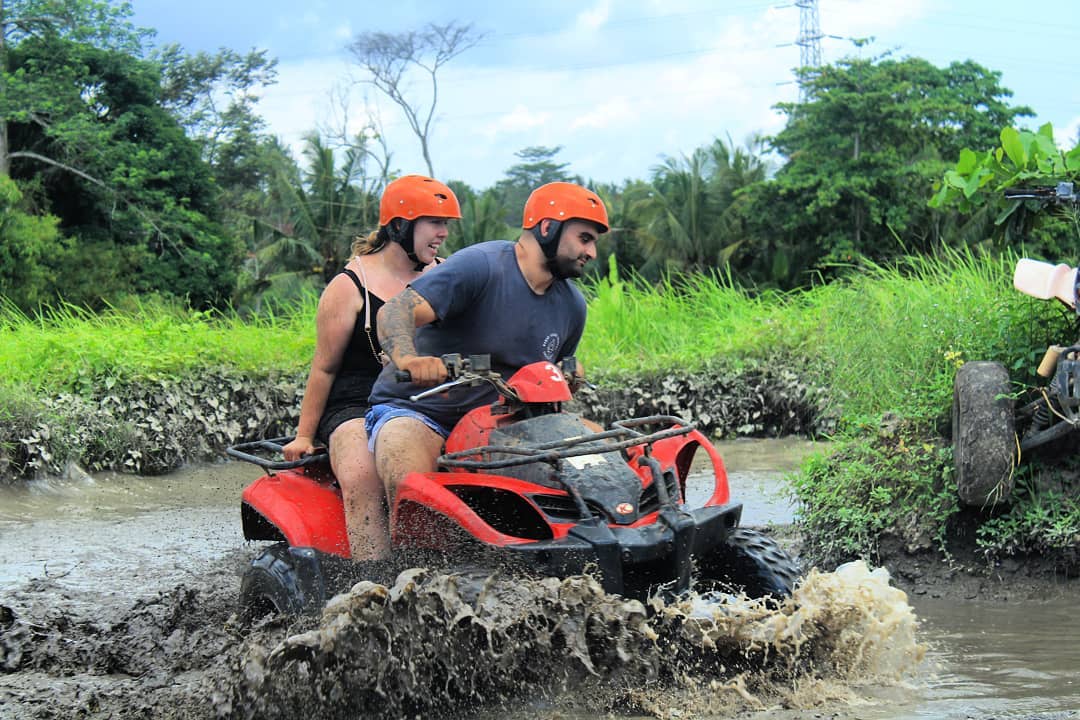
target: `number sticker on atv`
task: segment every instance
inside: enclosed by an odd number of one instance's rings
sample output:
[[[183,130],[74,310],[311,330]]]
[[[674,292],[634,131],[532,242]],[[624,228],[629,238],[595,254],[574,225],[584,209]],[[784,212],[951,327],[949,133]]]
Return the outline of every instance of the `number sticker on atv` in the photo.
[[[544,368],[551,373],[551,379],[556,382],[563,382],[564,378],[562,373],[557,366],[550,363],[546,363]]]

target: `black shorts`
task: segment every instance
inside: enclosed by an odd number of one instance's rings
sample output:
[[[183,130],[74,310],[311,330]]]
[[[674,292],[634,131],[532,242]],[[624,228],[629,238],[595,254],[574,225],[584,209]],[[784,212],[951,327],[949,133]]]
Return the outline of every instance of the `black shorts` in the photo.
[[[328,409],[323,415],[318,425],[316,439],[329,446],[330,435],[342,424],[353,419],[363,419],[368,411],[369,405],[347,405]]]

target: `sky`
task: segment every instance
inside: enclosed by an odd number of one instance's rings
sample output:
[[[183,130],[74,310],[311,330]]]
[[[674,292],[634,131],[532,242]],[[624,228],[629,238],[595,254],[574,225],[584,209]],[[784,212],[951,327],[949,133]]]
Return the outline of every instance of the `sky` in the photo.
[[[554,159],[591,183],[645,179],[665,158],[680,158],[720,137],[742,147],[753,134],[774,134],[784,127],[785,116],[773,106],[798,99],[792,69],[800,64],[800,9],[790,0],[456,0],[333,1],[329,0],[133,0],[134,24],[156,30],[155,44],[178,43],[189,52],[262,49],[278,60],[278,83],[263,89],[258,108],[271,131],[298,152],[303,135],[315,129],[347,127],[354,134],[372,117],[391,155],[391,168],[402,174],[427,172],[418,141],[398,108],[367,83],[345,47],[358,33],[419,30],[429,23],[471,23],[481,41],[439,69],[436,115],[429,141],[436,178],[462,181],[479,190],[491,186],[521,159],[515,154],[527,147],[562,147]],[[1080,57],[1071,54],[1080,38],[1080,2],[1070,0],[1032,5],[1002,0],[818,0],[822,60],[827,63],[846,57],[920,56],[940,67],[969,59],[1001,74],[1001,84],[1013,92],[1012,104],[1030,106],[1037,115],[1023,121],[1029,128],[1052,122],[1059,144],[1075,144],[1080,128],[1080,83],[1075,80]],[[430,82],[418,74],[407,86],[410,98],[430,103]],[[860,48],[853,39],[873,38]]]

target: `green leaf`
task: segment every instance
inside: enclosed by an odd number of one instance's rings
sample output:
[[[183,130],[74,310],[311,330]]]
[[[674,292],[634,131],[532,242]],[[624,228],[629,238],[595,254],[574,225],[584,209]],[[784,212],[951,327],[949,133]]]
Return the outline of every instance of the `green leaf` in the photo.
[[[1034,136],[1034,145],[1042,156],[1048,158],[1053,158],[1061,154],[1055,143],[1052,136],[1047,136],[1040,133]]]
[[[976,167],[978,163],[978,157],[975,152],[967,148],[963,148],[960,153],[959,160],[956,167],[956,171],[966,175],[971,173]]]
[[[946,185],[958,189],[965,189],[967,181],[966,178],[955,170],[950,170],[945,173],[944,180]]]
[[[1023,203],[1020,201],[1011,201],[1009,204],[995,219],[995,224],[1000,225],[1006,221],[1008,217],[1012,215]]]
[[[1064,159],[1065,165],[1068,172],[1080,172],[1080,144],[1065,154]]]
[[[1011,161],[1018,167],[1022,168],[1027,165],[1028,158],[1025,148],[1018,131],[1011,127],[1006,127],[1000,132],[1001,145]]]
[[[963,189],[964,194],[966,198],[970,199],[981,186],[983,182],[990,174],[986,169],[981,168],[969,177]]]

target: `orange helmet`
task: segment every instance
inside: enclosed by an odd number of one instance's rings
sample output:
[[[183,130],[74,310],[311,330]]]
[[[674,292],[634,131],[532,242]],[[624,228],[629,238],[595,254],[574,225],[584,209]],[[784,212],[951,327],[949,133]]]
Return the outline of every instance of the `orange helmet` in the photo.
[[[456,196],[448,186],[437,180],[422,175],[408,175],[395,180],[387,185],[381,197],[379,222],[379,226],[385,226],[395,217],[411,222],[421,217],[461,218],[461,210]]]
[[[528,198],[524,207],[523,228],[528,229],[535,227],[542,219],[549,219],[563,222],[573,219],[585,220],[595,223],[601,227],[600,232],[607,232],[609,228],[608,216],[604,204],[597,194],[576,184],[564,182],[552,182],[535,189]]]

